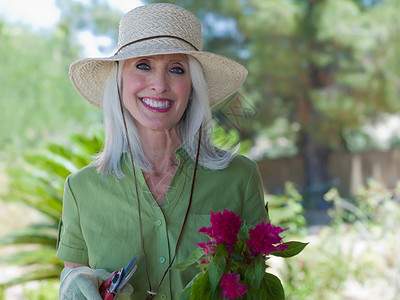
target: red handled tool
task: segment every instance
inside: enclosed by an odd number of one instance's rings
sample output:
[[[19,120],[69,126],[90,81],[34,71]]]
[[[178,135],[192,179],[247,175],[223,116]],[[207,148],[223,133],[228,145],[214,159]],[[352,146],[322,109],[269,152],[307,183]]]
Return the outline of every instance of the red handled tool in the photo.
[[[135,272],[137,268],[137,265],[134,265],[137,258],[137,255],[128,263],[126,267],[121,269],[120,271],[115,271],[110,275],[108,279],[104,281],[100,287],[99,291],[101,296],[103,300],[113,300],[117,298],[119,292],[126,284]]]

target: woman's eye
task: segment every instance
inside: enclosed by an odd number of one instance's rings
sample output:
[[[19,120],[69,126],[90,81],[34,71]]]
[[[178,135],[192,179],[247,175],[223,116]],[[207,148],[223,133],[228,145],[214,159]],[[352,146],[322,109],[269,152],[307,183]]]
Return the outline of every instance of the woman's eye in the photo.
[[[136,65],[136,68],[142,70],[149,70],[150,68],[150,66],[148,64],[144,63],[140,63]]]
[[[177,74],[184,74],[185,72],[185,70],[183,68],[179,67],[173,67],[172,69],[171,67],[171,72]]]

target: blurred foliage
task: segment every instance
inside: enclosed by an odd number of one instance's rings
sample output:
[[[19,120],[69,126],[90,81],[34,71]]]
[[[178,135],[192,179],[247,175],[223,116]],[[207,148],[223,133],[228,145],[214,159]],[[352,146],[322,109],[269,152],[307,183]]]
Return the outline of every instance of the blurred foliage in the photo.
[[[283,194],[279,195],[275,195],[269,194],[265,195],[265,200],[269,214],[269,216],[273,223],[278,224],[283,228],[289,228],[286,234],[293,235],[305,235],[307,231],[306,227],[307,223],[304,214],[304,208],[302,204],[303,200],[302,195],[298,192],[293,183],[286,181]]]
[[[247,154],[250,148],[250,144],[249,141],[241,141],[240,135],[236,130],[232,129],[228,130],[221,125],[216,125],[213,129],[213,139],[215,146],[221,149],[225,149],[231,151],[237,150],[237,154]]]
[[[51,33],[47,32],[35,33],[22,26],[10,26],[0,22],[0,62],[1,66],[0,77],[2,84],[0,95],[0,109],[2,113],[2,121],[0,125],[0,149],[6,149],[10,147],[9,155],[13,155],[13,151],[36,145],[42,140],[50,137],[61,131],[75,130],[86,127],[96,119],[100,119],[98,115],[94,115],[90,107],[81,100],[68,81],[67,76],[69,63],[77,57],[77,44],[65,47],[65,36],[61,30],[56,30]]]
[[[373,266],[355,259],[355,255],[354,247],[357,241],[355,240],[351,241],[349,245],[344,244],[342,235],[331,231],[329,227],[325,227],[325,229],[320,233],[318,242],[313,241],[309,244],[310,248],[302,253],[297,259],[288,259],[284,264],[280,272],[286,294],[286,299],[290,300],[321,299],[331,300],[346,299],[342,296],[347,280],[352,279],[356,279],[361,281],[365,280],[365,275],[373,270]]]
[[[74,43],[78,38],[78,34],[83,31],[87,31],[97,36],[101,36],[110,38],[111,42],[109,47],[98,49],[106,52],[110,52],[110,50],[115,50],[116,44],[118,37],[118,27],[117,25],[122,15],[122,12],[110,6],[109,1],[105,0],[90,0],[86,1],[68,0],[55,0],[55,4],[60,10],[61,14],[61,18],[58,24],[58,27],[65,32],[68,43]]]
[[[400,260],[397,254],[397,250],[400,246],[400,241],[397,230],[400,225],[400,181],[394,190],[390,190],[375,180],[370,180],[354,199],[345,199],[341,197],[336,189],[331,189],[325,196],[327,200],[334,202],[330,213],[332,220],[331,226],[325,226],[318,235],[302,253],[300,259],[286,260],[280,272],[287,292],[287,299],[347,299],[344,294],[357,299],[364,299],[362,295],[357,295],[357,290],[349,289],[349,282],[358,288],[371,298],[390,299],[397,299],[400,294],[400,280],[398,276],[400,269]],[[371,294],[371,285],[376,290],[375,294]]]
[[[79,34],[83,31],[89,31],[95,34],[111,36],[117,39],[118,21],[122,14],[119,10],[110,7],[107,1],[96,0],[88,1],[73,1],[57,0],[55,4],[60,10],[61,16],[59,21],[54,28],[33,31],[26,26],[15,24],[7,24],[0,19],[0,79],[2,83],[0,94],[0,109],[2,113],[2,121],[0,125],[0,150],[6,149],[9,161],[13,161],[22,149],[35,146],[44,140],[64,140],[67,135],[79,130],[83,131],[94,123],[101,121],[101,114],[99,110],[84,102],[68,81],[68,66],[82,55],[82,47],[79,43]]]
[[[211,108],[213,129],[214,144],[218,147],[232,151],[236,151],[240,154],[248,154],[252,146],[251,140],[244,139],[240,133],[242,123],[251,118],[256,114],[254,107],[239,93],[235,93],[217,105]]]
[[[95,133],[91,134],[71,136],[69,146],[52,143],[40,150],[25,153],[23,163],[10,167],[7,171],[9,183],[8,189],[2,191],[0,195],[4,201],[22,203],[41,213],[42,217],[40,221],[32,224],[23,230],[13,231],[0,239],[0,247],[15,246],[18,250],[11,255],[4,255],[0,257],[0,263],[16,265],[24,270],[19,277],[7,279],[1,277],[1,284],[7,286],[35,280],[58,278],[63,268],[63,262],[55,257],[58,225],[62,210],[62,198],[65,180],[68,175],[90,163],[90,158],[101,149],[104,139],[103,134]]]
[[[57,280],[45,280],[47,281],[40,282],[39,286],[34,288],[25,288],[24,291],[24,297],[28,300],[51,300],[58,299],[59,281]]]
[[[400,213],[400,180],[397,184],[395,190],[390,190],[381,183],[373,179],[369,179],[366,186],[362,187],[356,197],[349,199],[342,198],[337,189],[333,188],[325,195],[325,199],[333,203],[334,208],[329,211],[334,225],[342,224],[344,222],[354,224],[366,238],[378,238],[390,232],[394,232],[399,227]]]

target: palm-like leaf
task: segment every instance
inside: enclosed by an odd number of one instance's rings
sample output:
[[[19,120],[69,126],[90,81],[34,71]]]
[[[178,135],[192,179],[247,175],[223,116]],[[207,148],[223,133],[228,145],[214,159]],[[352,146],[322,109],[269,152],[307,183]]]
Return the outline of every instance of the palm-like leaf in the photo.
[[[17,265],[24,270],[20,276],[6,281],[2,278],[2,285],[6,286],[23,283],[28,281],[45,279],[58,278],[63,268],[63,263],[55,257],[56,250],[58,221],[61,216],[64,181],[69,174],[88,164],[92,155],[99,151],[102,146],[104,138],[103,133],[95,133],[90,136],[78,135],[70,136],[71,144],[67,146],[59,144],[49,144],[43,149],[24,155],[24,165],[9,169],[7,173],[10,179],[9,189],[1,195],[3,200],[10,202],[20,202],[39,212],[43,215],[43,221],[29,226],[25,229],[13,232],[0,238],[0,246],[16,246],[17,252],[11,255],[0,257],[0,264]]]

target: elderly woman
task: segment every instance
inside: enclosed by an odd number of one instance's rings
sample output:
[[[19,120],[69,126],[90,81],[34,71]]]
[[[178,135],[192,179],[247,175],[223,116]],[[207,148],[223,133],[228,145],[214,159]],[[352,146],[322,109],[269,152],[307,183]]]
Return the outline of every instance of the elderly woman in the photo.
[[[169,4],[152,4],[133,9],[120,19],[119,48],[113,57],[81,59],[70,66],[70,78],[75,88],[86,100],[103,110],[106,135],[105,147],[93,163],[66,178],[62,220],[60,225],[57,257],[66,262],[61,280],[60,299],[101,299],[97,289],[113,270],[118,270],[137,255],[137,271],[130,280],[134,293],[121,299],[177,299],[180,293],[198,271],[195,267],[182,271],[169,268],[171,264],[182,262],[206,237],[197,230],[210,224],[210,212],[227,209],[239,214],[252,225],[267,219],[263,198],[263,188],[256,164],[248,158],[218,149],[213,145],[210,108],[237,91],[248,74],[243,66],[222,56],[202,51],[201,26],[196,17],[185,9]]]

